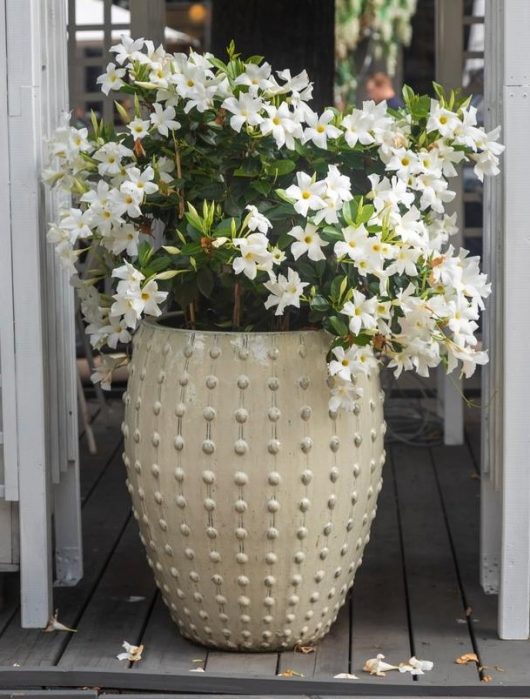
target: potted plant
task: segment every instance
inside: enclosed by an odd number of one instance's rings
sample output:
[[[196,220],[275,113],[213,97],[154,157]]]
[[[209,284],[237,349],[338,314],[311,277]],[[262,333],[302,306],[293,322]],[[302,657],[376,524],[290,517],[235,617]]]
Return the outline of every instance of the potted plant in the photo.
[[[123,125],[118,128],[92,118],[92,130],[64,125],[49,143],[51,160],[44,180],[75,197],[48,231],[62,261],[72,272],[93,347],[127,351],[104,354],[94,379],[108,385],[113,368],[130,360],[123,429],[128,485],[149,562],[169,610],[184,636],[219,648],[269,650],[313,642],[328,631],[353,583],[369,533],[381,484],[384,425],[377,364],[383,360],[397,373],[413,369],[423,376],[442,362],[450,372],[459,364],[466,375],[488,359],[475,340],[478,316],[490,289],[476,259],[447,244],[457,222],[443,208],[454,196],[447,184],[459,161],[472,160],[478,177],[498,172],[497,130],[489,135],[476,125],[475,109],[453,93],[447,97],[437,85],[437,100],[404,89],[405,109],[395,110],[369,102],[345,114],[330,108],[318,115],[310,109],[311,85],[305,72],[275,71],[259,56],[243,60],[230,45],[226,62],[207,54],[171,55],[146,40],[123,39],[100,81],[104,93],[116,90],[122,101],[115,103]],[[83,278],[74,276],[79,259],[86,261]]]

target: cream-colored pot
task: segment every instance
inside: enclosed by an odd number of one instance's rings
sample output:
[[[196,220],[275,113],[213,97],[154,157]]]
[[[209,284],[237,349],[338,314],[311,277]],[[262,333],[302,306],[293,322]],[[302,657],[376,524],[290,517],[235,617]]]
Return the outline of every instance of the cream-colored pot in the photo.
[[[384,454],[383,396],[377,375],[357,379],[364,392],[354,413],[329,414],[326,360],[330,337],[320,330],[277,333],[234,333],[193,331],[169,328],[155,321],[143,322],[136,335],[125,404],[124,438],[128,486],[149,562],[163,598],[183,636],[216,648],[266,651],[314,642],[328,632],[353,584],[376,511]]]

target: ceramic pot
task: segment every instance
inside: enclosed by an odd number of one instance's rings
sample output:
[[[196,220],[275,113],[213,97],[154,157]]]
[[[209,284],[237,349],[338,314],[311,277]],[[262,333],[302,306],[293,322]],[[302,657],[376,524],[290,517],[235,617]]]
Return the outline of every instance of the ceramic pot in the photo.
[[[270,651],[314,642],[328,632],[352,586],[375,515],[384,458],[383,396],[377,374],[356,380],[364,392],[353,413],[329,414],[326,360],[330,338],[322,331],[297,331],[278,333],[236,333],[192,331],[168,327],[163,320],[144,321],[136,334],[125,401],[124,439],[127,482],[148,560],[164,601],[184,637],[220,649]]]

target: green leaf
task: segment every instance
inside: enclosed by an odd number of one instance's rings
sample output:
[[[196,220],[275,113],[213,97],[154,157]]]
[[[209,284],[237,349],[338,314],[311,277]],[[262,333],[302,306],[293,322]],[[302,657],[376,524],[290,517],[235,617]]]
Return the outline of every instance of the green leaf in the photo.
[[[316,295],[310,302],[310,308],[315,311],[324,312],[329,309],[329,302],[324,297],[320,295]]]
[[[250,185],[252,189],[265,196],[267,196],[271,190],[272,186],[270,182],[263,180],[254,180]]]
[[[348,335],[348,328],[344,322],[340,318],[336,316],[330,316],[329,319],[329,323],[331,327],[335,332],[338,336],[344,336]]]
[[[140,268],[145,267],[148,263],[154,251],[152,247],[149,242],[143,241],[140,245],[138,251],[138,261]]]
[[[274,177],[281,176],[287,174],[291,172],[296,168],[296,164],[294,161],[287,159],[283,160],[278,160],[273,163],[265,165],[264,166],[265,173]]]
[[[214,288],[215,281],[214,276],[212,270],[208,267],[201,267],[197,274],[197,284],[198,288],[202,295],[209,298]]]

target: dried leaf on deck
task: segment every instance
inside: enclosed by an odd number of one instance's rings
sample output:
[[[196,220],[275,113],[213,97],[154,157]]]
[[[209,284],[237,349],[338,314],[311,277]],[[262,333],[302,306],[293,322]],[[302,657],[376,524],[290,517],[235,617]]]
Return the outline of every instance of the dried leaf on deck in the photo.
[[[352,679],[356,680],[360,679],[355,675],[350,673],[338,673],[340,674],[334,675],[335,680],[336,679]]]
[[[422,675],[432,670],[434,665],[433,661],[425,660],[419,660],[414,656],[409,659],[408,663],[400,663],[399,670],[401,673],[408,672],[413,676],[418,675]]]
[[[126,660],[132,662],[137,662],[141,660],[144,647],[143,645],[138,646],[130,644],[125,640],[122,645],[125,650],[126,651],[117,655],[117,659],[121,661]]]
[[[472,615],[472,611],[473,611],[471,607],[467,607],[465,611],[465,613],[466,617],[470,617]]]
[[[294,649],[296,653],[297,652],[304,654],[309,654],[314,653],[316,649],[315,646],[307,645],[303,645],[297,644]]]
[[[204,667],[198,667],[190,669],[190,672],[195,672],[204,673],[205,671]]]
[[[379,654],[374,658],[368,659],[363,667],[363,671],[367,672],[371,675],[373,675],[381,677],[385,676],[387,671],[398,670],[398,666],[392,665],[384,661],[385,656],[383,654]]]
[[[481,679],[481,681],[485,683],[489,683],[493,681],[493,677],[490,675],[483,675]]]
[[[304,677],[304,675],[292,669],[286,669],[286,670],[280,673],[279,672],[279,676],[284,677]]]
[[[458,664],[462,665],[466,665],[470,663],[474,662],[478,664],[479,661],[477,655],[474,653],[468,653],[456,658],[455,662]]]
[[[47,625],[43,631],[48,633],[56,631],[73,632],[77,632],[77,629],[70,628],[58,621],[58,610],[56,610],[54,614],[48,621]]]

